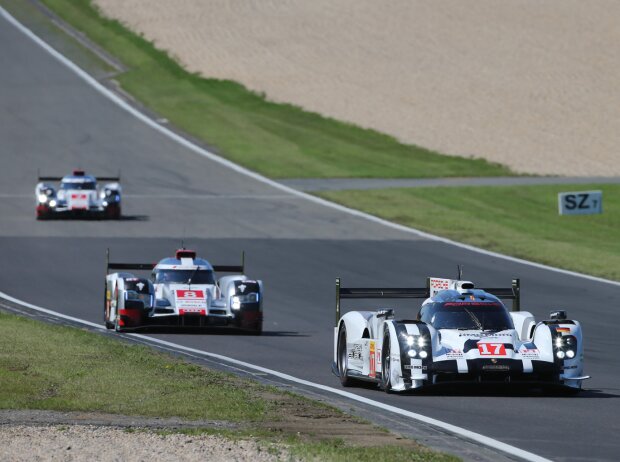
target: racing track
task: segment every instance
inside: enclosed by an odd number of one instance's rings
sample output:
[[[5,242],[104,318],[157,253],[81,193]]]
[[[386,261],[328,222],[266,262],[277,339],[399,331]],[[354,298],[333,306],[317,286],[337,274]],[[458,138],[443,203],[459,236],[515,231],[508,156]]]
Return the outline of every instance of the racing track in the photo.
[[[586,337],[586,372],[594,377],[579,397],[509,396],[488,394],[402,396],[388,395],[374,389],[351,390],[357,394],[454,424],[554,460],[614,460],[619,456],[620,367],[617,336],[620,323],[620,287],[505,260],[400,231],[307,200],[248,177],[202,157],[144,124],[96,91],[0,16],[0,253],[4,262],[0,274],[0,290],[20,299],[93,322],[101,322],[104,250],[110,246],[114,260],[154,261],[172,252],[182,239],[216,263],[237,263],[241,249],[246,250],[248,274],[266,281],[265,336],[160,334],[156,337],[197,349],[218,353],[332,387],[339,387],[338,379],[331,374],[334,278],[341,275],[346,285],[422,285],[426,275],[454,275],[457,263],[464,263],[466,278],[491,286],[507,284],[513,276],[520,276],[523,284],[523,307],[541,318],[552,308],[564,307],[583,324]],[[122,172],[126,218],[119,222],[63,221],[35,222],[32,197],[37,169],[49,174],[62,174],[78,165],[95,174]],[[413,305],[399,311],[414,313]]]

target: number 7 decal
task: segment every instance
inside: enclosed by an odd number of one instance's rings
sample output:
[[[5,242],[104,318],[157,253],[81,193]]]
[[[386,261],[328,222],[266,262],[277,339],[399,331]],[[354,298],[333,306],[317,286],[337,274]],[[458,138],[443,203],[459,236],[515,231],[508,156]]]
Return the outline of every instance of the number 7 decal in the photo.
[[[490,355],[505,356],[506,352],[504,344],[498,343],[478,343],[478,347],[480,355]]]

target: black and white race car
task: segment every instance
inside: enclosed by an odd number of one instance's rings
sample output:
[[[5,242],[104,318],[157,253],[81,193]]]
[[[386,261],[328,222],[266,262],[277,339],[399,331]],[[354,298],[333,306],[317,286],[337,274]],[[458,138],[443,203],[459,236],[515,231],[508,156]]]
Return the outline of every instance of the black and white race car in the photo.
[[[35,190],[36,218],[40,220],[46,219],[72,217],[120,219],[121,214],[121,195],[120,176],[112,177],[99,177],[98,180],[114,182],[98,187],[97,180],[94,176],[85,174],[84,170],[75,170],[72,174],[61,177],[45,176],[39,176]],[[61,182],[58,186],[54,186],[49,182]]]
[[[520,310],[520,282],[515,278],[510,288],[476,289],[472,282],[428,277],[425,288],[343,288],[337,278],[336,325],[334,331],[334,345],[333,370],[344,386],[352,386],[358,381],[375,382],[387,392],[417,389],[444,383],[520,383],[557,388],[571,392],[578,392],[587,376],[583,374],[583,337],[579,322],[567,319],[564,311],[552,312],[549,319],[537,323],[531,313]],[[396,319],[393,308],[375,311],[349,311],[340,318],[340,299],[387,299],[392,298],[425,298],[415,319]],[[500,298],[513,300],[513,311],[507,310]]]
[[[104,321],[107,328],[119,331],[149,327],[231,327],[257,335],[261,335],[263,319],[262,303],[263,287],[262,281],[248,279],[244,274],[244,264],[231,266],[213,265],[203,258],[197,258],[195,250],[179,249],[173,258],[165,258],[157,263],[110,263],[108,251],[106,270],[104,310]],[[125,270],[136,270],[151,271],[150,278],[137,277]],[[217,278],[215,272],[238,273]]]

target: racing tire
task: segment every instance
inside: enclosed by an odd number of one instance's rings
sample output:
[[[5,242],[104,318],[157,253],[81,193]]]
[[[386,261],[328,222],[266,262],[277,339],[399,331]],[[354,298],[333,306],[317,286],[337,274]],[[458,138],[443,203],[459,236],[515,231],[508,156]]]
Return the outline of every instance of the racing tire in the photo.
[[[347,376],[348,352],[347,353],[346,342],[347,338],[346,327],[343,322],[339,330],[337,348],[337,368],[342,386],[347,387],[354,386],[356,381]]]
[[[387,393],[392,393],[391,376],[391,342],[390,335],[387,329],[384,334],[383,341],[381,356],[382,361],[381,368],[381,389]]]
[[[109,321],[109,312],[108,308],[107,291],[107,284],[108,283],[104,284],[104,311],[103,316],[104,324],[107,329],[112,329],[114,328],[114,324]]]
[[[121,208],[120,204],[111,204],[106,208],[105,212],[105,216],[107,219],[114,220],[119,220],[121,216]]]

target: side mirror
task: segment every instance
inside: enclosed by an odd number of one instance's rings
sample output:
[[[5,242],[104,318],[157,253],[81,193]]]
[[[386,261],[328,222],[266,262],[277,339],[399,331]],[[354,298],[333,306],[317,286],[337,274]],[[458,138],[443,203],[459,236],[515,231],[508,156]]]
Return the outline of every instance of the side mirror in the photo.
[[[558,310],[550,312],[549,318],[552,320],[566,320],[567,318],[567,312],[564,310]]]

